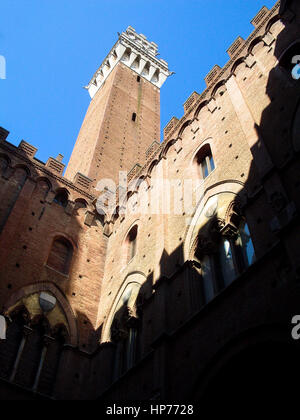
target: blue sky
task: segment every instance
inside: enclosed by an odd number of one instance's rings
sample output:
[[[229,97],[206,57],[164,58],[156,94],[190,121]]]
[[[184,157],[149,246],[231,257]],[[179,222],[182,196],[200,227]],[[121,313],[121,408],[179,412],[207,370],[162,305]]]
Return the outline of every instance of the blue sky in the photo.
[[[38,147],[37,158],[46,161],[50,155],[55,157],[61,152],[65,157],[63,162],[67,163],[90,100],[87,91],[82,88],[90,79],[117,39],[117,32],[122,32],[130,25],[159,45],[160,57],[168,61],[170,69],[176,72],[161,89],[161,123],[162,129],[174,115],[180,118],[183,114],[183,103],[195,89],[200,93],[205,89],[204,78],[215,64],[223,65],[229,60],[226,51],[239,34],[246,39],[253,29],[250,21],[264,4],[270,8],[275,4],[275,0],[216,0],[209,2],[205,0],[21,0],[1,0],[0,55],[5,56],[7,67],[7,80],[0,80],[0,125],[12,132],[7,140],[17,145],[23,139]]]

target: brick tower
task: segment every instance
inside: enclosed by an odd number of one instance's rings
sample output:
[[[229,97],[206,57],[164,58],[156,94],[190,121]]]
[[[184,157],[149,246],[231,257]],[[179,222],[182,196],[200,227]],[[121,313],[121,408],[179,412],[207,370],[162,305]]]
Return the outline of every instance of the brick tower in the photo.
[[[66,171],[66,177],[72,180],[78,171],[92,179],[94,188],[98,181],[105,178],[113,179],[117,184],[119,171],[129,171],[138,163],[143,164],[145,157],[145,153],[152,143],[160,137],[160,88],[170,74],[167,62],[158,58],[158,46],[153,42],[149,42],[143,34],[138,34],[130,25],[127,30],[120,35],[118,40],[101,65],[86,88],[92,99],[83,123]]]

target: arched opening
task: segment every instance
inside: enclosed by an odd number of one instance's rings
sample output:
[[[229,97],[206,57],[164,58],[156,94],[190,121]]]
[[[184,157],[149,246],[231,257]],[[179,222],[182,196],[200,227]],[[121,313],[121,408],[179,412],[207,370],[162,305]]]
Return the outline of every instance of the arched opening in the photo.
[[[211,148],[209,144],[206,144],[198,151],[194,159],[194,164],[196,168],[197,173],[200,178],[204,179],[209,176],[209,175],[215,168],[215,163],[212,155]]]
[[[140,63],[141,57],[139,54],[135,59],[131,66],[132,69],[138,70],[140,66]]]
[[[59,205],[60,206],[65,207],[63,208],[67,207],[68,201],[68,194],[66,190],[59,190],[55,196],[53,202]]]
[[[140,355],[139,340],[140,336],[141,314],[139,302],[141,298],[139,295],[140,289],[140,284],[136,283],[129,283],[118,302],[110,329],[110,335],[111,339],[116,345],[114,372],[114,377],[116,379],[134,366]]]
[[[72,258],[73,254],[73,246],[68,240],[63,237],[59,237],[54,240],[52,244],[47,263],[48,266],[66,275],[69,273]]]
[[[127,47],[121,59],[121,61],[125,62],[128,61],[129,61],[131,54],[131,50],[128,46],[128,49]]]
[[[136,254],[137,250],[137,241],[138,229],[138,225],[134,225],[131,229],[127,235],[124,245],[125,247],[126,264],[127,264],[133,259]]]
[[[87,208],[87,204],[86,200],[82,199],[78,198],[80,199],[75,200],[75,204],[74,208],[75,212],[76,210],[83,209]]]
[[[150,71],[150,62],[147,62],[144,67],[143,72],[142,70],[142,75],[147,76],[149,75]]]
[[[159,69],[157,69],[154,74],[151,80],[153,83],[158,83],[159,81],[160,73]]]
[[[21,166],[17,166],[15,169],[13,176],[13,179],[16,184],[18,184],[19,187],[23,187],[26,181],[29,174],[29,170],[25,167]]]
[[[214,219],[206,235],[199,235],[197,239],[194,255],[194,260],[199,263],[199,273],[202,278],[202,292],[204,304],[209,302],[215,295],[219,293],[233,282],[237,276],[241,274],[256,261],[255,252],[248,225],[245,219],[232,210],[233,216],[227,224],[221,219]]]
[[[30,318],[27,309],[23,306],[18,306],[10,315],[10,322],[8,322],[6,340],[0,340],[0,377],[5,379],[10,380],[13,372],[21,344],[23,339],[24,331],[24,326],[28,323]]]

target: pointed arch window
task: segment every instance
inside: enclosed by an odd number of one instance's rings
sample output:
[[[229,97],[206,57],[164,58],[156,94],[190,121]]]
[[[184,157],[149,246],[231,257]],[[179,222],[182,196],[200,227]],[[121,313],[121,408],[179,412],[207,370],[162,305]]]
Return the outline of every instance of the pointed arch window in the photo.
[[[127,264],[133,259],[136,254],[137,250],[137,243],[138,227],[136,224],[129,232],[126,238],[125,243],[125,248],[126,262]]]
[[[69,274],[70,267],[73,254],[73,246],[69,241],[62,237],[55,239],[52,245],[50,253],[48,258],[47,265],[52,268],[66,275]]]
[[[200,273],[202,277],[202,288],[203,298],[205,303],[209,302],[213,297],[223,289],[231,284],[237,276],[241,274],[256,261],[255,252],[248,225],[244,218],[239,218],[237,229],[233,224],[220,227],[219,233],[215,227],[211,239],[206,241],[199,240],[195,253],[195,259],[199,261]]]
[[[215,164],[210,145],[206,144],[200,149],[195,157],[194,161],[196,164],[197,169],[199,177],[203,179],[204,179],[209,176],[209,175],[215,168]]]
[[[61,190],[57,192],[53,201],[57,204],[65,208],[68,204],[68,194],[65,190]]]
[[[139,345],[140,339],[141,317],[142,317],[140,305],[142,299],[139,293],[140,289],[140,285],[136,283],[133,283],[128,286],[124,292],[112,323],[110,332],[112,341],[116,344],[116,356],[114,373],[115,379],[126,372],[134,366],[140,355],[140,350]]]

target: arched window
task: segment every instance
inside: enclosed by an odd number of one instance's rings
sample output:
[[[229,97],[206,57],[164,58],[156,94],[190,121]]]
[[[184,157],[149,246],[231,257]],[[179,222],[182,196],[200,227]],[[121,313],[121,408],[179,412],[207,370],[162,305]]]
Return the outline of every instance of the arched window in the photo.
[[[128,264],[136,254],[137,248],[137,241],[138,227],[136,224],[130,231],[127,236],[125,241],[125,245],[126,253],[125,251],[126,259],[126,263]]]
[[[147,62],[144,67],[143,72],[142,70],[142,75],[147,76],[149,75],[150,71],[150,62]]]
[[[204,179],[215,169],[215,165],[210,146],[211,145],[207,144],[200,149],[194,159],[197,168],[198,174],[202,179]]]
[[[240,274],[248,268],[255,260],[255,255],[254,248],[250,234],[249,228],[244,219],[242,219],[236,232],[231,232],[230,236],[222,236],[219,245],[217,257],[217,263],[221,279],[221,283],[219,283],[219,287],[226,287]]]
[[[34,389],[39,374],[39,370],[44,344],[44,336],[49,334],[50,329],[48,320],[43,316],[37,315],[32,322],[31,320],[30,326],[27,330],[27,333],[24,338],[24,345],[20,349],[20,356],[17,362],[15,376],[11,379],[18,384],[30,389]]]
[[[65,190],[62,190],[58,191],[53,201],[57,204],[63,207],[66,207],[68,203],[68,195],[66,191]]]
[[[20,188],[22,188],[24,185],[27,179],[28,175],[27,169],[26,169],[23,167],[17,167],[15,170],[13,177],[14,180],[19,187]]]
[[[87,202],[83,199],[77,199],[76,201],[75,199],[75,204],[74,209],[76,210],[84,208],[87,208]]]
[[[199,262],[200,273],[202,277],[202,290],[204,303],[208,302],[219,292],[232,283],[237,276],[241,274],[251,265],[255,262],[255,253],[248,225],[244,218],[239,217],[236,219],[238,227],[232,225],[233,217],[230,224],[221,226],[219,222],[211,226],[211,237],[204,239],[200,235],[195,251],[196,268]],[[234,216],[239,216],[233,212]]]
[[[219,244],[217,258],[216,257],[220,277],[218,283],[219,289],[227,286],[235,279],[237,274],[235,265],[234,264],[232,245],[231,241],[226,238],[222,238]]]
[[[141,302],[142,298],[139,294],[140,290],[140,285],[135,283],[130,283],[124,292],[117,308],[110,330],[112,340],[116,345],[116,350],[115,371],[114,373],[115,379],[128,370],[133,367],[139,356],[139,342],[141,319],[141,314],[139,302]]]
[[[47,264],[50,267],[64,274],[68,274],[69,272],[71,262],[73,253],[73,248],[70,242],[62,237],[54,240],[51,249],[48,259]]]
[[[291,79],[296,80],[300,80],[300,41],[299,41],[295,43],[285,52],[285,53],[281,59],[280,62],[280,66],[286,70]]]
[[[204,299],[206,303],[213,299],[217,291],[217,288],[215,284],[213,268],[212,260],[210,256],[206,255],[202,258],[201,263],[201,272],[203,283],[202,281]]]
[[[121,61],[125,62],[128,61],[129,61],[131,54],[131,50],[128,46],[128,49],[127,47],[121,59]]]
[[[10,315],[11,322],[8,322],[7,332],[6,336],[6,340],[0,340],[0,377],[8,380],[11,378],[18,355],[19,351],[23,338],[23,331],[25,326],[29,319],[29,314],[25,307],[17,307]]]
[[[35,385],[38,392],[45,395],[52,395],[53,389],[57,375],[62,352],[63,352],[63,346],[68,342],[69,336],[66,327],[62,324],[57,324],[51,331],[51,337],[46,340],[46,345],[40,361],[40,369],[36,377]]]

